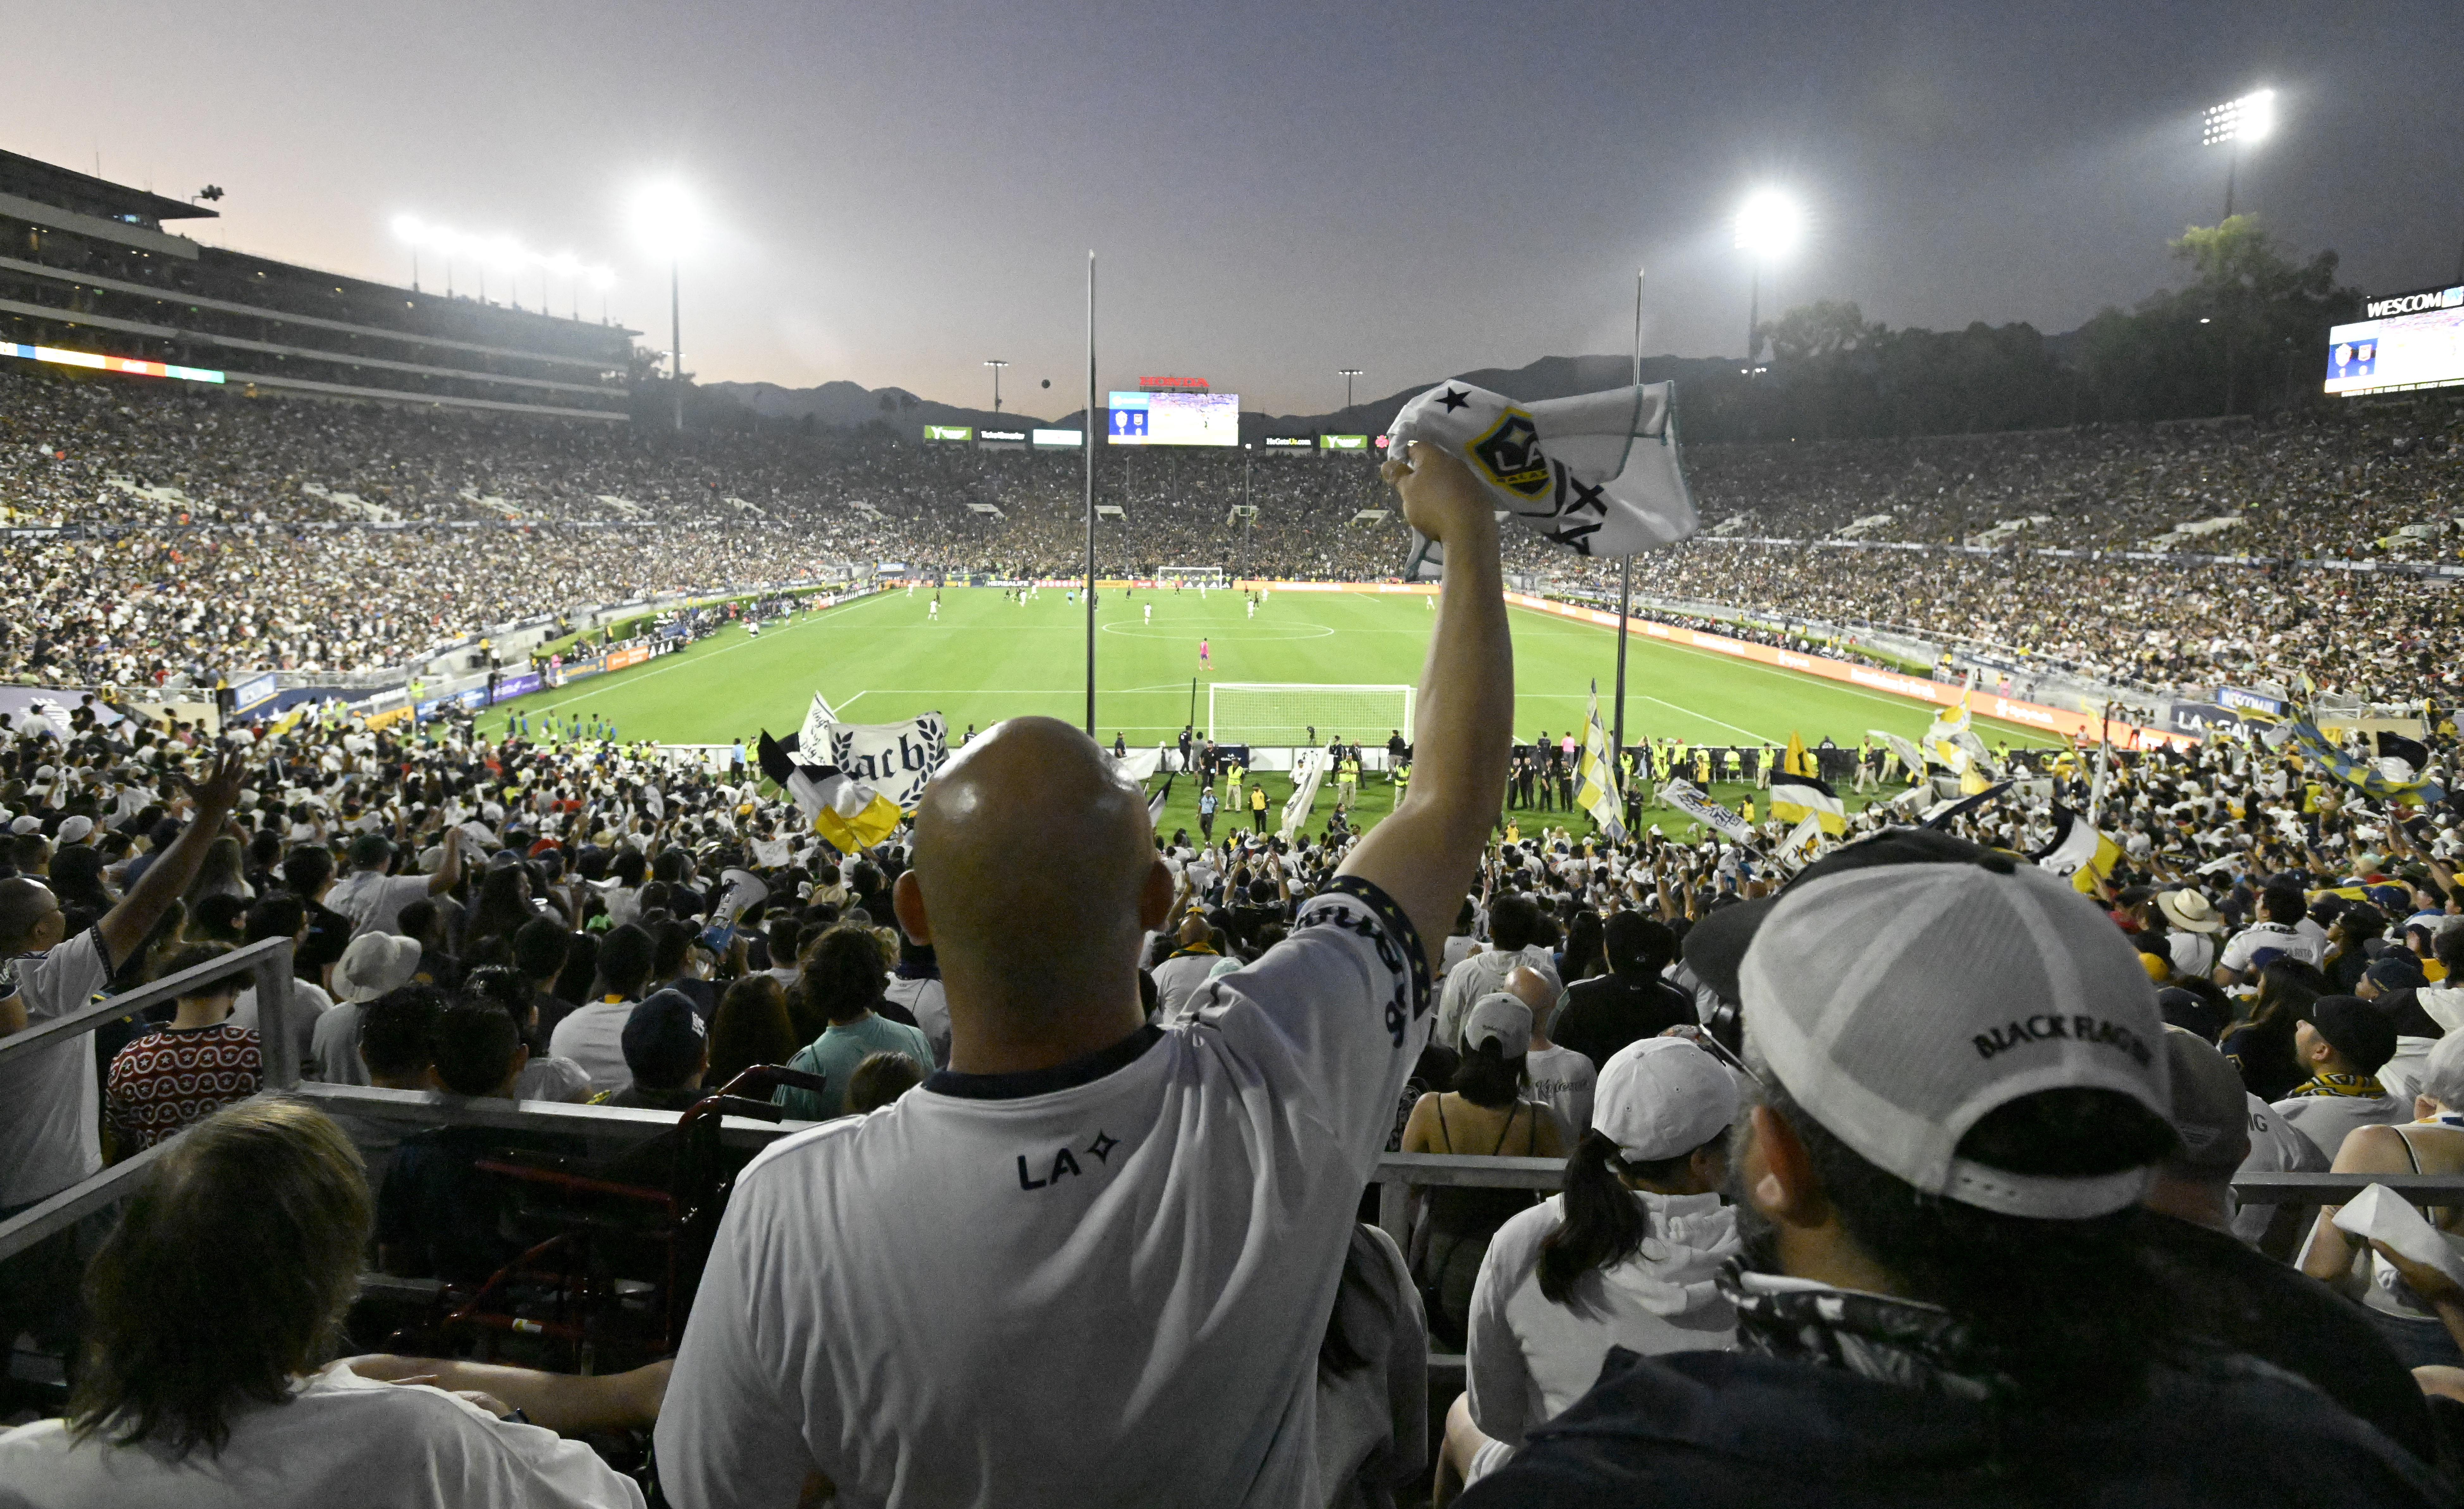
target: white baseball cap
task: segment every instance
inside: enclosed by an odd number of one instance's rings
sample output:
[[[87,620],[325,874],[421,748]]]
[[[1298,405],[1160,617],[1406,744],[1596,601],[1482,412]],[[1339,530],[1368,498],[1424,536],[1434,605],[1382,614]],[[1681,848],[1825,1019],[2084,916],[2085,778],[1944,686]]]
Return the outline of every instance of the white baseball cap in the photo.
[[[56,832],[57,841],[63,845],[82,842],[94,830],[95,825],[90,818],[79,815],[75,815],[62,820]]]
[[[1597,1075],[1590,1125],[1616,1143],[1622,1157],[1631,1162],[1657,1162],[1684,1155],[1709,1142],[1736,1121],[1740,1099],[1734,1076],[1706,1051],[1683,1039],[1656,1037],[1638,1039],[1612,1055]]]
[[[2112,1089],[2170,1119],[2168,1061],[2155,993],[2131,945],[2101,910],[2050,872],[2030,864],[1883,864],[1796,881],[1755,930],[1737,972],[1746,1039],[1798,1104],[1857,1154],[1919,1190],[2009,1215],[2080,1220],[2132,1205],[2145,1191],[2148,1169],[2088,1176],[2023,1175],[1959,1158],[1958,1143],[1984,1117],[2007,1104],[2050,1088]]]
[[[1500,991],[1480,997],[1469,1011],[1462,1038],[1466,1053],[1487,1040],[1497,1040],[1502,1058],[1519,1058],[1528,1054],[1533,1018],[1529,1008],[1517,996]]]

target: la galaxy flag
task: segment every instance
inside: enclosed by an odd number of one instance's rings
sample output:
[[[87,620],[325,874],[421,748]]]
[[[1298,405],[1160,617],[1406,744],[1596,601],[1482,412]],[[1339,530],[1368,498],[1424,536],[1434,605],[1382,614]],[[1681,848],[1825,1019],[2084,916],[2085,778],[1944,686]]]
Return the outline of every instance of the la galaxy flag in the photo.
[[[1826,846],[1825,834],[1816,818],[1809,815],[1792,830],[1773,852],[1773,859],[1791,874],[1801,869],[1821,854]]]
[[[2396,747],[2410,746],[2402,754],[2383,756],[2380,760],[2365,762],[2347,755],[2308,720],[2295,719],[2287,726],[2290,741],[2300,755],[2315,761],[2343,783],[2373,798],[2396,800],[2432,806],[2446,799],[2447,791],[2440,783],[2421,777],[2419,765],[2404,756],[2417,753],[2426,764],[2429,751],[2415,740],[2398,739]],[[2383,738],[2380,747],[2383,752],[2389,748]],[[2391,759],[2395,769],[2387,768]]]
[[[1900,763],[1907,778],[1913,782],[1924,778],[1926,768],[1926,756],[1919,748],[1902,735],[1878,730],[1869,730],[1869,735],[1883,742]]]
[[[1679,779],[1668,782],[1661,791],[1659,800],[1694,818],[1698,823],[1714,830],[1741,844],[1751,844],[1752,831],[1740,815],[1726,808],[1708,798],[1689,782]]]
[[[1543,537],[1583,556],[1624,557],[1688,537],[1700,523],[1682,468],[1672,383],[1631,385],[1581,396],[1523,405],[1467,383],[1447,382],[1405,404],[1389,429],[1389,457],[1408,461],[1408,445],[1415,440],[1441,448],[1463,462],[1503,511]],[[1406,580],[1432,575],[1442,559],[1439,546],[1415,531],[1405,567]]]
[[[1577,805],[1590,815],[1597,830],[1613,842],[1621,842],[1627,835],[1621,820],[1622,802],[1615,768],[1608,752],[1608,738],[1601,722],[1595,679],[1591,686],[1586,729],[1577,765]]]
[[[1792,822],[1814,820],[1821,832],[1835,836],[1845,833],[1845,805],[1827,783],[1811,776],[1788,774],[1774,776],[1770,789],[1771,814],[1777,820]]]
[[[896,827],[902,816],[899,806],[869,787],[851,778],[837,766],[802,764],[765,732],[759,739],[759,762],[764,775],[787,791],[818,834],[842,852],[853,853],[881,842]]]
[[[2052,842],[2030,857],[2037,865],[2071,880],[2074,888],[2083,894],[2093,894],[2096,886],[2122,859],[2122,851],[2113,840],[2096,828],[2084,816],[2057,803],[2054,808],[2056,829]]]

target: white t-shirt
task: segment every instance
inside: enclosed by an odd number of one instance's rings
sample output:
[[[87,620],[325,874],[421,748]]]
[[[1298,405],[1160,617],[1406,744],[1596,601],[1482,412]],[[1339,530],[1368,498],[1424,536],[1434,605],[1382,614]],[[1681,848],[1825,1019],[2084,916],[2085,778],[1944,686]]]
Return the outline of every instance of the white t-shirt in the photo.
[[[2316,965],[2322,962],[2325,950],[2324,938],[2314,938],[2305,930],[2261,920],[2250,925],[2228,941],[2218,961],[2221,967],[2242,973],[2251,971],[2253,953],[2261,949],[2271,949]]]
[[[1222,956],[1210,950],[1199,953],[1177,953],[1158,963],[1151,973],[1155,982],[1158,1000],[1156,1019],[1168,1022],[1189,1004]]]
[[[336,882],[324,896],[322,905],[354,922],[353,937],[372,932],[399,933],[399,915],[407,906],[430,894],[427,876],[387,876],[376,870],[357,870]]]
[[[1461,1036],[1470,1009],[1482,995],[1501,991],[1503,979],[1516,968],[1528,965],[1554,971],[1551,951],[1544,946],[1533,945],[1513,952],[1491,948],[1466,958],[1448,972],[1441,992],[1434,1036],[1439,1044],[1453,1051],[1462,1051]]]
[[[100,1171],[98,1081],[93,1033],[84,1033],[0,1064],[0,1206],[19,1206],[41,1200]],[[106,993],[110,971],[98,929],[90,929],[44,952],[15,956],[10,962],[31,1028],[84,1009]]]
[[[1202,985],[1193,1017],[1046,1072],[1007,1076],[936,1075],[889,1107],[775,1143],[741,1174],[703,1279],[657,1429],[662,1476],[671,1498],[692,1509],[790,1503],[812,1466],[835,1481],[843,1509],[886,1505],[1304,1505],[1321,1502],[1311,1454],[1315,1362],[1361,1192],[1389,1131],[1397,1096],[1428,1031],[1428,981],[1410,922],[1374,887],[1348,878],[1303,908],[1290,936],[1253,965]]]
[[[1563,1194],[1513,1215],[1493,1236],[1475,1282],[1467,1328],[1467,1389],[1473,1420],[1485,1434],[1519,1446],[1528,1431],[1552,1418],[1593,1387],[1612,1345],[1647,1355],[1734,1346],[1734,1309],[1712,1284],[1719,1267],[1738,1250],[1734,1212],[1712,1193],[1672,1196],[1633,1192],[1648,1214],[1649,1234],[1638,1257],[1577,1281],[1581,1311],[1550,1301],[1539,1286],[1538,1264],[1543,1242],[1563,1220]]]
[[[538,1100],[566,1103],[585,1102],[592,1092],[589,1075],[579,1063],[550,1054],[539,1054],[530,1058],[517,1078],[514,1095],[516,1100]]]
[[[1569,1147],[1589,1128],[1597,1071],[1588,1057],[1577,1050],[1553,1045],[1546,1049],[1534,1049],[1528,1053],[1526,1066],[1532,1095],[1554,1110],[1571,1135],[1566,1143]]]
[[[2276,1114],[2274,1107],[2255,1095],[2245,1092],[2249,1118],[2250,1151],[2235,1173],[2328,1172],[2332,1162],[2312,1140]],[[2233,1234],[2245,1241],[2256,1242],[2266,1232],[2279,1207],[2272,1204],[2241,1205],[2232,1222]]]
[[[318,1020],[334,1005],[332,997],[323,988],[310,981],[294,979],[291,989],[291,1017],[303,1069],[312,1060],[315,1028]],[[252,984],[237,995],[231,1014],[227,1019],[230,1024],[260,1031],[255,985]]]
[[[623,1055],[622,1035],[636,1003],[631,1000],[599,1001],[580,1006],[560,1020],[550,1037],[550,1054],[580,1065],[588,1077],[592,1092],[620,1092],[631,1084],[633,1075]]]
[[[935,1067],[946,1067],[950,1051],[951,1028],[944,986],[938,976],[922,978],[893,976],[884,991],[885,999],[904,1006],[913,1014],[933,1050]]]
[[[388,1385],[361,1378],[337,1362],[313,1377],[284,1405],[244,1405],[221,1454],[193,1453],[184,1459],[152,1446],[116,1447],[98,1436],[73,1444],[64,1421],[47,1418],[0,1435],[0,1500],[45,1509],[318,1509],[339,1504],[381,1504],[386,1509],[636,1509],[645,1502],[637,1484],[606,1466],[587,1446],[539,1427],[501,1421],[451,1394],[425,1385]]]

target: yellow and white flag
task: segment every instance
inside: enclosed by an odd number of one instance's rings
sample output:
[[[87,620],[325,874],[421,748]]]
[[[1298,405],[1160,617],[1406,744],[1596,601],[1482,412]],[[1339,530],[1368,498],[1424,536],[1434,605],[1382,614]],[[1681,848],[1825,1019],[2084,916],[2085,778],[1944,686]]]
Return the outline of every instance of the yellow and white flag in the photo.
[[[1845,833],[1845,805],[1827,783],[1814,776],[1790,774],[1774,776],[1771,788],[1771,814],[1775,820],[1793,822],[1814,820],[1821,832],[1836,835]]]
[[[1810,814],[1790,832],[1773,852],[1773,859],[1790,873],[1799,870],[1818,857],[1829,845],[1829,842],[1816,817]]]
[[[1622,798],[1601,719],[1595,679],[1591,686],[1585,733],[1577,764],[1577,804],[1592,817],[1597,830],[1615,842],[1622,842],[1627,835],[1622,820]]]
[[[2094,894],[2097,886],[2123,857],[2120,845],[2091,823],[2085,815],[2057,803],[2055,810],[2056,829],[2052,842],[2031,856],[2037,865],[2071,880],[2074,888],[2084,894]]]

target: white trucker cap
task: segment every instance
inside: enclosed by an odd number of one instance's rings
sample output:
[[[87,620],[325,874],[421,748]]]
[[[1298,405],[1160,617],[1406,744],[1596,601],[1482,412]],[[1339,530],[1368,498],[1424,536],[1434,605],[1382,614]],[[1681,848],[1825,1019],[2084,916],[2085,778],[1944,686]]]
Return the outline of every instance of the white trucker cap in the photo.
[[[2054,874],[2027,863],[1879,864],[1799,881],[1781,895],[1746,950],[1737,976],[1747,1042],[1804,1110],[1860,1157],[1920,1190],[2007,1215],[2077,1220],[2123,1210],[2144,1194],[2149,1170],[2079,1177],[2014,1173],[1959,1158],[1957,1144],[1984,1116],[2019,1098],[2053,1088],[2106,1088],[2132,1098],[2159,1117],[2170,1117],[2168,1061],[2155,994],[2132,947],[2104,914]]]
[[[1685,1155],[1715,1138],[1736,1121],[1740,1099],[1735,1078],[1710,1053],[1681,1038],[1653,1037],[1638,1039],[1613,1054],[1597,1074],[1590,1125],[1616,1143],[1622,1159],[1648,1164]]]

